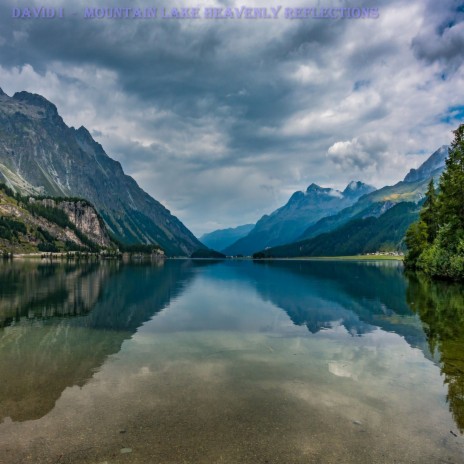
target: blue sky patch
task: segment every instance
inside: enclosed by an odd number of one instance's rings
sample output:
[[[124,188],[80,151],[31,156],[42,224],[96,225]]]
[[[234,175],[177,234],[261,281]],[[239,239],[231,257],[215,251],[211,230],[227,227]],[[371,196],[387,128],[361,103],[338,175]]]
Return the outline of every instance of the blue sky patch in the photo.
[[[449,107],[447,113],[440,118],[440,121],[449,124],[454,123],[460,121],[464,121],[464,105],[457,105],[459,106],[455,106]]]

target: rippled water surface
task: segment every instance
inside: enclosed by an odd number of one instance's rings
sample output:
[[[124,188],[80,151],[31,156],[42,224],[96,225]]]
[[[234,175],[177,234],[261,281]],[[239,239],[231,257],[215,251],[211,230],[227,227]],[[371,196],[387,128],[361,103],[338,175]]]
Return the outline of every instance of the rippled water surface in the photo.
[[[401,265],[395,262],[235,261],[217,262],[174,260],[148,264],[97,263],[91,264],[52,264],[19,261],[0,263],[0,463],[96,463],[460,463],[464,462],[464,293],[462,286],[432,283],[413,275],[405,277]]]

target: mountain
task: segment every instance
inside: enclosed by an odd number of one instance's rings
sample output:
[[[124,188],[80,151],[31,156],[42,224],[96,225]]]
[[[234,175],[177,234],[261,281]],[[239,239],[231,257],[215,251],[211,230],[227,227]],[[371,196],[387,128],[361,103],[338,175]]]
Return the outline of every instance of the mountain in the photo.
[[[370,193],[362,197],[350,207],[344,209],[333,215],[328,215],[306,229],[298,239],[298,241],[314,237],[320,234],[332,231],[354,219],[360,219],[372,216],[378,217],[396,204],[403,202],[419,202],[424,196],[429,182],[432,177],[437,182],[444,169],[446,160],[448,153],[448,146],[442,146],[437,150],[416,170],[412,169],[406,176],[405,179],[392,186],[387,186]]]
[[[325,217],[305,230],[303,234],[293,243],[261,251],[260,256],[280,257],[287,256],[330,256],[353,255],[372,252],[380,250],[396,250],[404,248],[403,238],[409,225],[417,220],[421,203],[431,178],[437,181],[444,169],[446,159],[448,155],[448,146],[442,146],[437,150],[417,169],[412,169],[406,176],[404,180],[392,186],[387,186],[363,196],[355,203],[333,215]]]
[[[200,237],[200,241],[207,247],[216,250],[220,251],[231,245],[236,241],[241,238],[247,235],[253,228],[256,224],[248,224],[240,226],[234,228],[220,229],[205,234]]]
[[[364,195],[368,194],[376,190],[375,187],[369,185],[359,181],[351,181],[342,193],[344,197],[356,201]]]
[[[295,192],[286,204],[269,215],[263,216],[249,234],[228,247],[223,251],[228,255],[249,255],[264,248],[276,246],[294,241],[310,226],[323,217],[334,214],[356,202],[359,198],[375,190],[374,187],[358,182],[350,182],[343,192],[330,188],[324,188],[312,183],[305,192],[299,191]]]
[[[78,197],[87,199],[96,207],[112,235],[125,244],[142,243],[152,243],[161,246],[168,255],[190,255],[193,251],[204,247],[185,226],[162,205],[141,189],[132,177],[125,174],[119,162],[111,159],[83,126],[78,129],[67,126],[59,115],[56,106],[40,95],[23,92],[16,93],[11,98],[0,90],[0,179],[15,190],[25,194],[40,194],[61,197]]]
[[[378,217],[373,216],[352,220],[333,231],[321,234],[313,238],[278,247],[267,249],[260,253],[260,257],[286,257],[309,256],[346,256],[370,253],[378,251],[390,251],[404,249],[404,236],[410,224],[418,219],[420,207],[417,203],[407,202],[402,202],[395,205]]]

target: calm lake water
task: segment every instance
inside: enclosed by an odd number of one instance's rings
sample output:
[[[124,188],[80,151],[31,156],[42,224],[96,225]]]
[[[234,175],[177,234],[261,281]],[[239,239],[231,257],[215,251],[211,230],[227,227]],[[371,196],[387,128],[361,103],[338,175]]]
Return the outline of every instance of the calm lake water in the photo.
[[[0,263],[0,463],[27,463],[164,463],[464,463],[464,298],[463,286],[431,283],[414,276],[405,276],[401,264],[394,262],[236,261],[218,262],[172,260],[151,264],[130,265],[114,262],[90,264],[53,264],[26,262]]]

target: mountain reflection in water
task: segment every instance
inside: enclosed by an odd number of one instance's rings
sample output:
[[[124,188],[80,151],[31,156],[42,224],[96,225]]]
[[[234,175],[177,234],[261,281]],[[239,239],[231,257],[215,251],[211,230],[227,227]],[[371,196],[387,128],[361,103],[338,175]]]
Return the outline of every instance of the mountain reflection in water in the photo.
[[[168,305],[171,299],[179,295],[192,276],[191,267],[188,262],[170,263],[165,267],[163,261],[148,265],[143,264],[127,266],[112,261],[99,263],[70,264],[25,262],[5,263],[0,266],[0,321],[6,328],[0,331],[0,378],[5,380],[0,383],[0,422],[5,416],[19,421],[40,418],[51,410],[65,388],[86,383],[105,361],[108,356],[119,351],[123,342],[134,334],[138,327]]]

